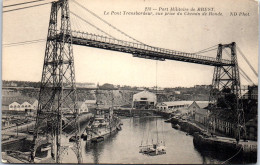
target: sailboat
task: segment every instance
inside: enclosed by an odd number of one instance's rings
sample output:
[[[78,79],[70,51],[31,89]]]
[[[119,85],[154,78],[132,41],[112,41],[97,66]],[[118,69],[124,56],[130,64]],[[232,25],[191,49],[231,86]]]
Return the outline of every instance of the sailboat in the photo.
[[[157,124],[157,117],[156,120],[156,125],[157,141],[154,143],[152,138],[152,142],[150,144],[148,143],[149,137],[149,131],[148,134],[146,142],[146,145],[143,145],[143,140],[142,138],[141,145],[139,147],[139,153],[140,153],[150,156],[154,156],[159,155],[166,154],[166,148],[164,138],[163,141],[159,142],[159,138]],[[148,130],[150,130],[149,127]]]
[[[163,141],[159,142],[158,128],[157,125],[157,117],[156,120],[156,126],[157,140],[155,144],[153,141],[153,139],[151,144],[148,144],[149,134],[150,129],[148,127],[148,134],[147,138],[146,145],[143,145],[143,140],[142,138],[141,145],[139,147],[139,153],[145,154],[150,156],[154,156],[159,155],[166,154],[166,148],[164,139],[163,137]],[[157,59],[156,61],[156,96],[157,94]],[[162,123],[162,127],[163,129],[163,125]],[[143,137],[144,139],[144,135],[143,133]],[[164,132],[163,130],[162,132]]]

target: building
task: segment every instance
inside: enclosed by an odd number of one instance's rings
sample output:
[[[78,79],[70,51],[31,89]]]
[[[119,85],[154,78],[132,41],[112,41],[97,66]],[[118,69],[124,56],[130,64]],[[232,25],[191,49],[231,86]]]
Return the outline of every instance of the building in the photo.
[[[236,128],[235,123],[237,122],[237,118],[230,110],[216,109],[210,113],[209,120],[210,124],[212,128],[211,128],[213,132],[219,132],[232,137],[235,137],[236,132]]]
[[[250,120],[245,124],[246,126],[247,139],[252,140],[257,140],[257,115],[255,118]]]
[[[133,95],[133,103],[132,101],[133,108],[140,109],[151,109],[155,108],[155,106],[157,102],[157,98],[155,94],[151,92],[147,91],[143,91],[138,93],[137,93]]]
[[[79,113],[82,114],[80,113],[85,113],[89,112],[88,109],[88,107],[86,101],[84,102],[78,102]]]
[[[158,111],[167,112],[173,112],[177,110],[185,108],[187,109],[193,102],[194,101],[172,101],[170,102],[162,102],[157,104],[157,106],[156,106]]]
[[[212,85],[195,85],[194,88],[199,89],[211,89]]]
[[[3,97],[2,102],[2,110],[17,111],[36,110],[37,110],[38,102],[38,100],[34,98],[31,98],[23,96],[18,96],[20,97]]]
[[[14,97],[21,96],[21,93],[19,91],[11,89],[7,89],[3,88],[2,91],[2,96],[5,97]]]
[[[248,99],[253,100],[257,100],[258,98],[258,86],[254,85],[255,86],[249,86],[248,89]]]
[[[95,83],[76,83],[77,88],[82,88],[95,89],[97,88],[97,84],[96,86]]]
[[[194,116],[195,122],[203,125],[206,126],[208,125],[209,114],[209,110],[205,109],[197,108],[194,114]]]
[[[97,106],[97,101],[95,100],[85,100],[84,102],[87,106],[89,108],[96,108]]]
[[[200,109],[204,109],[204,108],[208,107],[209,101],[194,101],[188,108],[188,109],[193,117],[195,113],[195,112]]]
[[[243,86],[241,89],[243,95],[242,96],[243,99],[256,100],[258,99],[258,86],[256,85],[252,85],[254,86]]]

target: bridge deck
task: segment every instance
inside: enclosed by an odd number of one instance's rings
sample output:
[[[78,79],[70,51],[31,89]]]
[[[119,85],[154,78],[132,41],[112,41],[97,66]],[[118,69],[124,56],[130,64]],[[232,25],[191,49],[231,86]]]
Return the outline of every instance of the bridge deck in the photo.
[[[72,43],[78,45],[86,46],[103,49],[117,51],[131,54],[135,57],[145,58],[164,61],[166,59],[186,62],[206,65],[217,66],[228,66],[235,65],[229,60],[227,60],[223,59],[219,61],[216,60],[216,58],[198,55],[194,53],[189,53],[181,52],[173,50],[165,49],[142,44],[125,41],[112,38],[110,38],[93,34],[74,31],[72,31]],[[61,37],[56,37],[54,38],[48,38],[48,40],[52,40],[56,39],[61,42]]]

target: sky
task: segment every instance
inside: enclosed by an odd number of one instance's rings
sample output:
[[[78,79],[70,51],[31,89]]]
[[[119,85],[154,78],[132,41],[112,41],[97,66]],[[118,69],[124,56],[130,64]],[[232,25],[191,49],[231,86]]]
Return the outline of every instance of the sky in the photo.
[[[192,53],[221,43],[224,44],[235,42],[245,55],[256,70],[258,70],[258,21],[257,2],[252,0],[207,0],[209,1],[199,0],[194,1],[186,0],[163,0],[159,1],[153,0],[98,0],[94,1],[86,0],[75,0],[79,3],[86,7],[105,20],[127,34],[144,43],[153,46]],[[143,86],[151,87],[156,85],[162,87],[190,87],[196,85],[211,84],[213,75],[214,67],[169,60],[157,62],[153,60],[135,58],[130,54],[73,45],[76,77],[77,82],[89,82],[102,84],[109,83],[120,85]],[[9,80],[32,81],[41,81],[41,76],[46,42],[42,42],[17,46],[6,46],[5,44],[42,39],[46,39],[47,35],[51,4],[10,12],[3,12],[3,29],[2,80]],[[117,12],[124,11],[137,12],[143,12],[146,6],[154,9],[175,7],[180,8],[193,8],[197,9],[199,7],[210,8],[214,7],[214,12],[221,12],[223,16],[202,16],[186,15],[162,16],[154,15],[150,16],[122,15],[111,15],[112,11]],[[110,34],[123,40],[130,40],[112,28],[106,25],[92,15],[83,10],[70,0],[70,10]],[[103,34],[81,20],[71,14],[71,19],[72,29],[97,34]],[[238,61],[240,66],[257,85],[258,79],[248,67],[241,55],[238,55]],[[20,3],[20,0],[4,0],[3,6]],[[230,16],[230,12],[236,12],[249,13],[249,16]],[[212,57],[216,57],[217,52],[216,50],[204,55]],[[241,77],[242,86],[250,84]],[[52,0],[46,0],[35,4],[49,2]],[[6,7],[4,11],[14,8]],[[110,15],[104,15],[105,11],[110,13]]]

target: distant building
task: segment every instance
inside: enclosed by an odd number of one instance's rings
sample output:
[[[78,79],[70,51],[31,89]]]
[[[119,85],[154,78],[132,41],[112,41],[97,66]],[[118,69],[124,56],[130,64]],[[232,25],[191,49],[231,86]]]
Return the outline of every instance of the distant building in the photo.
[[[145,88],[143,87],[137,87],[137,90],[145,90]]]
[[[157,104],[157,99],[155,94],[148,91],[143,91],[133,95],[133,108],[140,109],[151,109],[155,108],[156,102]]]
[[[194,117],[195,121],[195,122],[199,123],[205,126],[207,126],[209,117],[209,110],[205,109],[198,108],[198,110],[197,108],[194,114],[195,118]]]
[[[245,99],[253,100],[257,100],[258,98],[258,86],[256,85],[252,85],[254,86],[243,86],[243,88],[241,90],[243,94],[242,98]]]
[[[256,86],[249,86],[248,88],[249,92],[248,90],[248,96],[249,98],[247,99],[253,100],[257,100],[258,98],[258,86],[254,85]]]
[[[181,108],[186,108],[186,109],[194,102],[192,101],[172,101],[170,102],[162,102],[157,104],[157,109],[158,111],[167,112],[172,112],[177,110]]]
[[[85,100],[84,102],[87,106],[89,108],[96,108],[97,106],[97,101],[95,100]]]
[[[147,89],[152,90],[154,90],[155,91],[157,90],[160,91],[165,89],[161,87],[150,87]]]
[[[14,97],[21,96],[21,93],[19,91],[11,89],[2,89],[2,96],[5,97]]]
[[[24,97],[25,96],[21,96],[17,97],[12,97],[4,98],[3,96],[2,103],[2,110],[18,111],[33,110],[37,110],[38,102],[38,100],[34,98]]]
[[[194,101],[188,108],[192,116],[194,116],[195,112],[200,109],[203,109],[207,107],[209,103],[209,101]]]
[[[195,85],[194,88],[196,88],[199,89],[197,88],[202,89],[211,89],[212,85]]]
[[[89,89],[97,88],[97,84],[96,86],[95,83],[76,83],[77,88],[91,88]]]
[[[82,114],[80,113],[85,113],[89,112],[88,109],[88,107],[86,101],[84,102],[78,102],[79,113]]]
[[[235,123],[237,122],[237,118],[236,115],[232,114],[232,112],[226,110],[220,109],[215,109],[215,110],[211,112],[209,118],[210,124],[212,127],[213,132],[219,132],[227,135],[230,136],[234,137],[236,133],[236,128]]]
[[[257,125],[258,127],[257,120],[257,116],[253,119],[249,120],[246,124],[246,128],[247,138],[250,140],[257,140]]]

